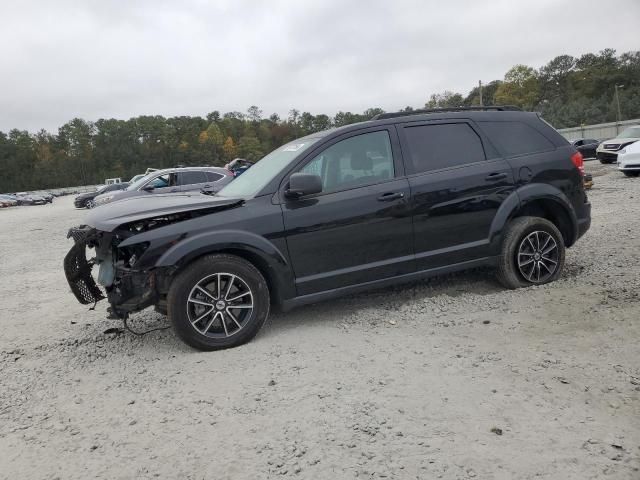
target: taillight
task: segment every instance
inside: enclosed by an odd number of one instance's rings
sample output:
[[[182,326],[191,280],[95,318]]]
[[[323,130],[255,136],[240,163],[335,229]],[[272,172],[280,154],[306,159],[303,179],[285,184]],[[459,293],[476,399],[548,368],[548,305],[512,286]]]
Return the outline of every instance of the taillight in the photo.
[[[585,172],[584,165],[584,160],[582,155],[580,152],[576,152],[571,156],[571,160],[580,173],[581,176],[584,176]]]

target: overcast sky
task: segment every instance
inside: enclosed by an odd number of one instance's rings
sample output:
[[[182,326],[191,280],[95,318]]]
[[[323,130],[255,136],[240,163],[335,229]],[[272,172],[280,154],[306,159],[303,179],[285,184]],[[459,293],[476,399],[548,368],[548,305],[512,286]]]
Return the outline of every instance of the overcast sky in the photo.
[[[125,119],[142,114],[181,115],[204,115],[212,111],[245,111],[251,105],[258,105],[266,116],[275,112],[285,117],[290,108],[332,115],[339,110],[358,112],[372,106],[393,110],[409,105],[421,107],[431,94],[448,89],[466,94],[480,79],[486,82],[499,78],[514,64],[523,63],[537,68],[559,54],[578,55],[611,47],[620,52],[640,49],[640,0],[565,0],[502,1],[348,0],[290,1],[116,0],[4,0],[0,6],[0,130],[44,128],[56,133],[59,126],[76,116],[89,120],[112,117]]]

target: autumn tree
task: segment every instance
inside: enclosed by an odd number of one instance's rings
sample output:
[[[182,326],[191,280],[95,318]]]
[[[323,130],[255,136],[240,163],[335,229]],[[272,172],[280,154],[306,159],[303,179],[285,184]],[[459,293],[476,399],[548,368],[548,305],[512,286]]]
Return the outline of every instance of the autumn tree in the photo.
[[[226,161],[230,161],[237,157],[237,148],[234,142],[232,137],[228,136],[226,139],[223,146],[224,157]]]

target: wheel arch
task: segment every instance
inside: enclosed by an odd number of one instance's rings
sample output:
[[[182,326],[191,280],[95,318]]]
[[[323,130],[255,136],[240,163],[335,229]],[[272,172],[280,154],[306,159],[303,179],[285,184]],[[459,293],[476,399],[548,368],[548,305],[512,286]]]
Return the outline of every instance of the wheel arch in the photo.
[[[516,190],[503,202],[496,215],[491,226],[490,240],[493,252],[499,254],[502,235],[507,224],[514,218],[525,216],[537,216],[551,221],[562,233],[566,248],[571,246],[575,242],[578,232],[577,217],[574,209],[565,195],[557,188],[547,184],[530,184]]]
[[[264,277],[269,287],[271,303],[278,306],[283,300],[295,296],[295,284],[289,262],[283,253],[272,243],[263,237],[249,232],[227,230],[201,234],[187,238],[178,243],[165,252],[156,262],[155,267],[176,267],[173,276],[205,255],[220,253],[225,253],[234,255],[244,259],[256,267]]]

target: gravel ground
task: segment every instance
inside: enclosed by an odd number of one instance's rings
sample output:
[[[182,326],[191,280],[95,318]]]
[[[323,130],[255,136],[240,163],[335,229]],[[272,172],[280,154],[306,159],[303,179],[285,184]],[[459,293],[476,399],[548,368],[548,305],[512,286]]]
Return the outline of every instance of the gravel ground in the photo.
[[[596,185],[589,195],[593,204],[593,227],[569,253],[563,277],[552,285],[504,292],[484,269],[325,303],[274,316],[250,344],[223,352],[201,353],[188,349],[168,330],[141,336],[102,333],[119,322],[105,319],[104,301],[93,312],[78,304],[65,283],[61,262],[71,243],[65,236],[67,227],[80,223],[85,213],[73,209],[71,197],[56,199],[53,205],[0,210],[0,322],[0,478],[182,478],[249,479],[283,477],[312,478],[461,478],[640,479],[640,263],[640,179],[625,178],[611,167],[589,163]],[[164,324],[167,319],[150,310],[132,317],[133,327],[143,329]]]

